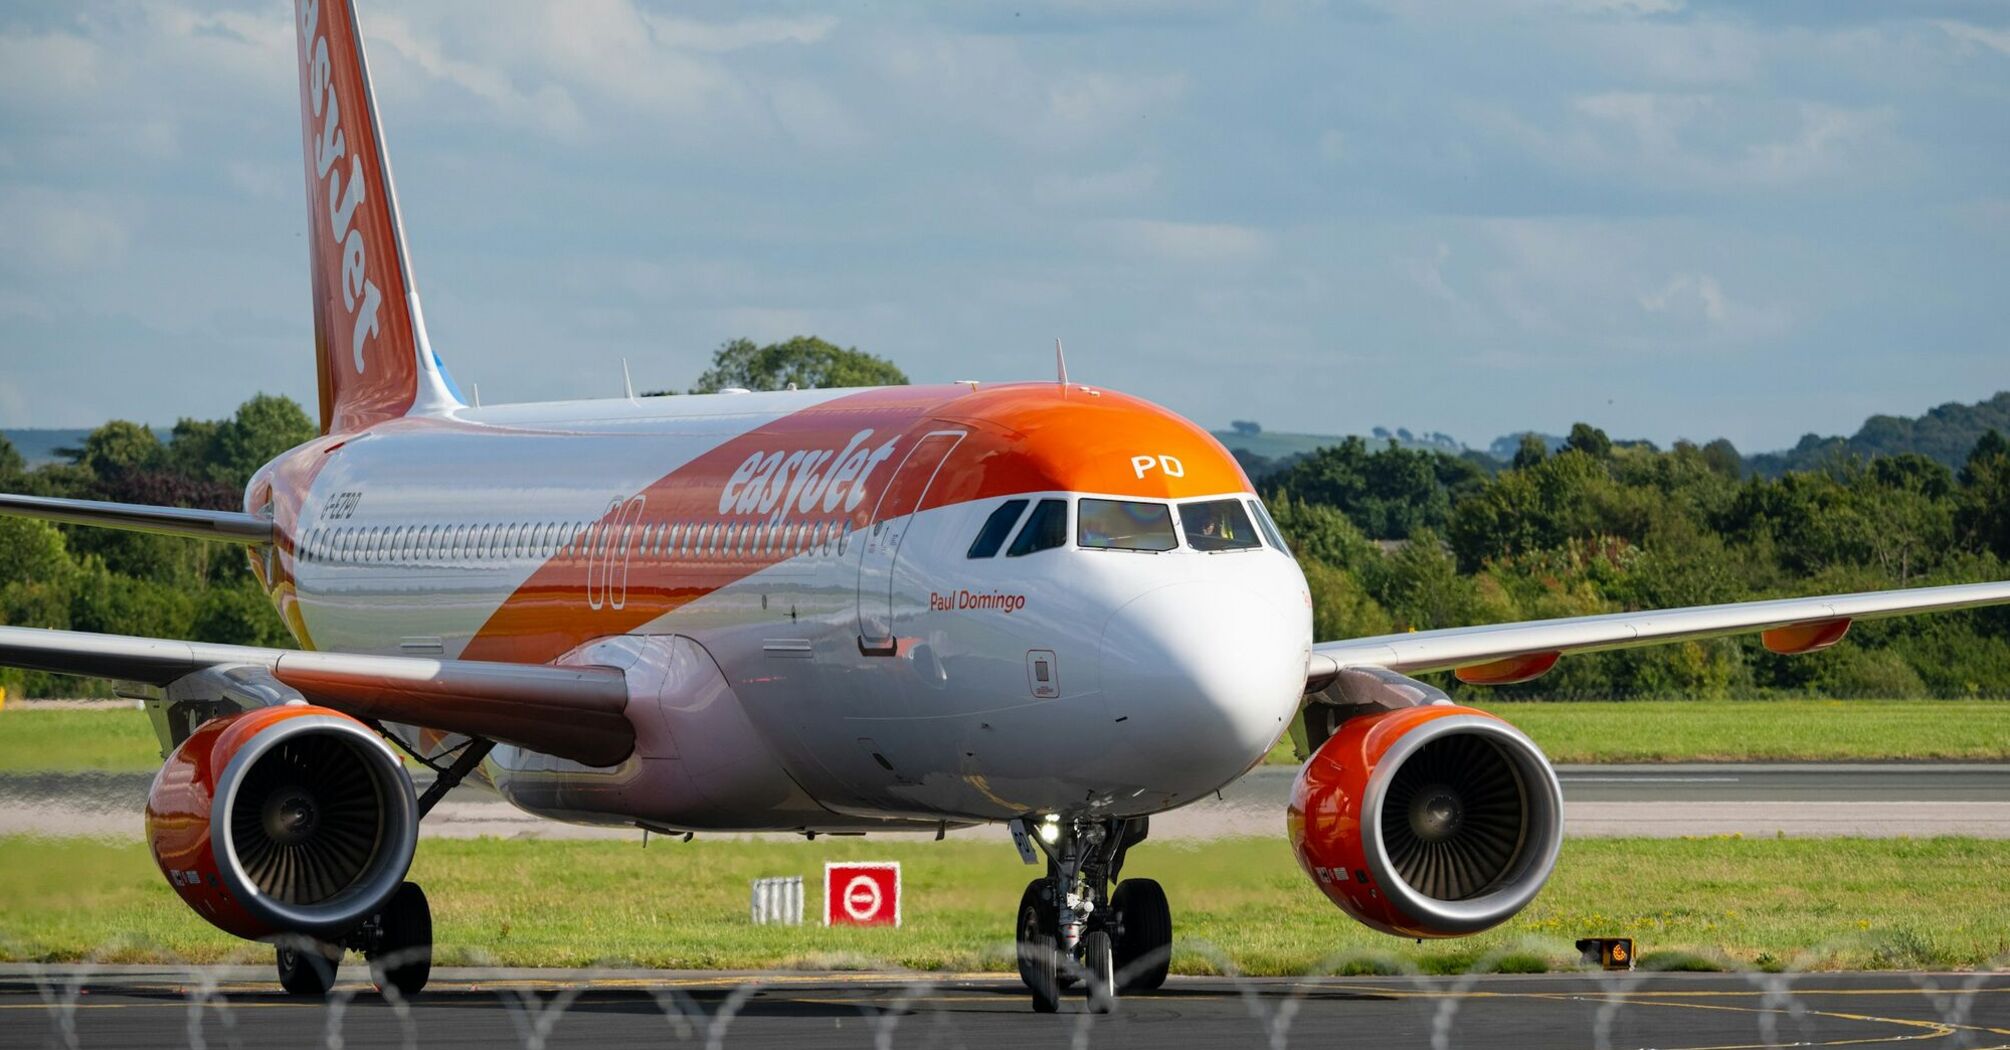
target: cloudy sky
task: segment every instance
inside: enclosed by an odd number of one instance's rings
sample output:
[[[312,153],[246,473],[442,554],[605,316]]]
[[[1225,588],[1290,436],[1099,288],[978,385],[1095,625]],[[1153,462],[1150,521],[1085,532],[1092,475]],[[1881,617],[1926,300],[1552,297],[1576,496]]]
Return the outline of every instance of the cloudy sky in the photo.
[[[1060,335],[1076,378],[1142,394],[1212,426],[1250,417],[1273,429],[1334,433],[1385,425],[1446,431],[1476,446],[1512,429],[1560,430],[1577,418],[1654,440],[1727,436],[1752,451],[2010,387],[2010,5],[1782,1],[1732,6],[1671,0],[1362,1],[1032,0],[1001,5],[512,3],[362,1],[362,17],[433,345],[489,401],[617,395],[624,356],[642,385],[687,385],[722,340],[813,334],[890,356],[918,380],[1045,378]],[[259,389],[312,401],[304,207],[290,2],[10,3],[0,13],[0,428],[219,415]]]

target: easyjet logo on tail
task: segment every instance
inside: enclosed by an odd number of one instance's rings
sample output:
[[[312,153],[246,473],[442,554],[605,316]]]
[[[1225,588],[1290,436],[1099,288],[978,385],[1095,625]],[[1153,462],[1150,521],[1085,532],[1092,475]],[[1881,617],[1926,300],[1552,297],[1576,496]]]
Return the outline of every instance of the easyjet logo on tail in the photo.
[[[350,318],[352,359],[358,374],[365,372],[365,339],[377,335],[382,295],[368,272],[368,253],[361,229],[354,222],[358,208],[370,193],[364,174],[364,157],[350,153],[342,124],[342,110],[333,79],[326,32],[320,28],[320,0],[303,0],[299,8],[301,40],[312,40],[309,64],[309,93],[313,121],[313,162],[317,178],[323,185],[331,238],[342,247],[339,278],[342,300]]]
[[[758,451],[749,455],[732,474],[722,489],[717,510],[722,514],[767,514],[776,522],[793,512],[805,515],[834,513],[840,506],[849,514],[866,498],[868,477],[894,454],[898,438],[891,438],[873,448],[870,443],[876,431],[866,428],[855,433],[842,448]]]

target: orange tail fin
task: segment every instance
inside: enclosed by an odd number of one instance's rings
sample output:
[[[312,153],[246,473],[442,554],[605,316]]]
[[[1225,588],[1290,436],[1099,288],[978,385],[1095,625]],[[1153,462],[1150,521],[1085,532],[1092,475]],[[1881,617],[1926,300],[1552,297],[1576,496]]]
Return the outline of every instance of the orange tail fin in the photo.
[[[391,176],[352,0],[296,0],[314,315],[321,421],[324,433],[351,432],[395,416],[443,411],[459,403],[429,346],[396,205]]]

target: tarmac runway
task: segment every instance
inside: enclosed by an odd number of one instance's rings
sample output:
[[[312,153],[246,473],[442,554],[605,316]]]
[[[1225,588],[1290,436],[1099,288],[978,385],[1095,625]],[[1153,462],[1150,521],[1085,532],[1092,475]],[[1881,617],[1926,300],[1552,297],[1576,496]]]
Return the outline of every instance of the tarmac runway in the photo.
[[[1728,1050],[1775,1046],[1954,1048],[2010,1046],[2010,974],[1648,974],[1292,979],[1174,978],[1158,993],[1126,998],[1113,1016],[1090,1015],[1073,999],[1055,1016],[1034,1015],[1016,979],[992,975],[599,972],[441,970],[428,990],[412,1002],[391,1003],[363,985],[346,980],[328,1002],[302,1002],[277,993],[267,973],[251,969],[37,968],[0,966],[0,1048],[56,1046],[588,1047],[609,1050],[677,1043],[722,1048],[1083,1046],[1177,1050],[1226,1047],[1667,1048]]]
[[[1574,836],[1813,835],[2010,837],[2010,764],[1867,763],[1863,764],[1726,764],[1563,766],[1557,770],[1566,798],[1566,833]],[[0,774],[0,833],[77,834],[138,837],[150,774]],[[1253,829],[1281,829],[1295,768],[1260,767],[1213,797],[1153,818],[1152,835],[1160,839],[1207,839],[1251,834]],[[457,788],[426,820],[422,833],[430,837],[636,837],[640,832],[627,828],[584,828],[540,819],[515,809],[484,787],[468,784]],[[998,828],[978,826],[951,835],[997,836]]]

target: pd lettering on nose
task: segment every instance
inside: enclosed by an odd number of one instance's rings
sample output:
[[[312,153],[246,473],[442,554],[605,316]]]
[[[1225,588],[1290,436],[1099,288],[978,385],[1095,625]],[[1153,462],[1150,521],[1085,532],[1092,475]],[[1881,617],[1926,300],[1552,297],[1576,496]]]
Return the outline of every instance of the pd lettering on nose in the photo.
[[[1177,458],[1169,455],[1135,455],[1130,460],[1137,478],[1142,479],[1149,470],[1158,470],[1167,477],[1184,477],[1183,463]]]

